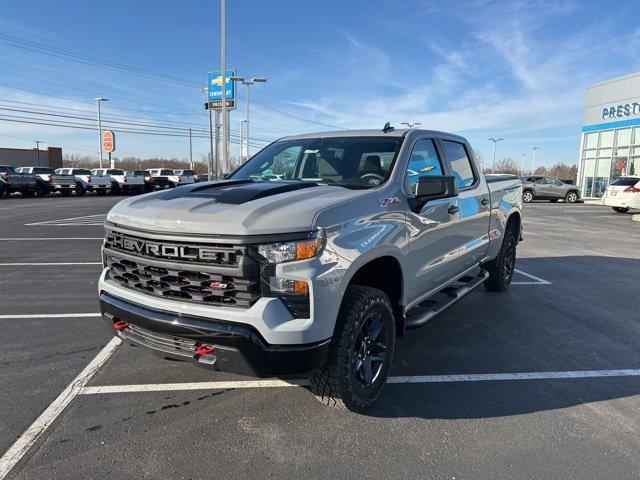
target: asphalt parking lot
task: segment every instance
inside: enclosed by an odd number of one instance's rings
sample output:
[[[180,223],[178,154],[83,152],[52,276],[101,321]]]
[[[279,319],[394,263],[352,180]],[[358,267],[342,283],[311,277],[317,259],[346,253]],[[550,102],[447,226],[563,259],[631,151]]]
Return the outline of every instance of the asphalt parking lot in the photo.
[[[536,203],[525,206],[525,240],[520,246],[515,284],[504,295],[477,290],[422,329],[410,332],[398,342],[392,377],[379,402],[365,415],[331,409],[317,402],[305,388],[281,383],[257,383],[245,377],[206,371],[187,364],[162,360],[141,348],[118,344],[98,317],[96,282],[101,269],[99,255],[104,214],[119,198],[108,197],[9,199],[0,203],[0,477],[22,479],[173,478],[637,478],[640,471],[640,321],[637,302],[640,297],[640,224],[600,206]]]

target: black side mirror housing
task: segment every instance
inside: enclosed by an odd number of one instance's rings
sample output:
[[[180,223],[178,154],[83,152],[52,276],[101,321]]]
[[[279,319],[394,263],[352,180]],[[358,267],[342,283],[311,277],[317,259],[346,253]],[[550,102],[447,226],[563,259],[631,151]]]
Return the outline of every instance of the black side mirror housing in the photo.
[[[458,195],[458,187],[455,177],[451,176],[421,176],[417,181],[415,194],[417,199],[424,201],[453,197]]]

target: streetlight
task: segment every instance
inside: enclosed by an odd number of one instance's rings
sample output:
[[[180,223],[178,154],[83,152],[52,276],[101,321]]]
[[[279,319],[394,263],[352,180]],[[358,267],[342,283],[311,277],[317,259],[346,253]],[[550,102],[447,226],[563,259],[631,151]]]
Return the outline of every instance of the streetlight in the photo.
[[[496,151],[496,146],[499,141],[503,141],[505,139],[501,138],[495,138],[493,137],[488,139],[488,140],[493,142],[494,143],[493,150],[493,155],[492,172],[490,173],[495,173],[495,169]]]
[[[533,146],[532,148],[533,152],[532,171],[532,175],[536,174],[535,173],[535,166],[536,152],[541,148],[537,146]]]
[[[41,141],[38,140],[34,141],[36,143],[37,159],[37,166],[40,166],[39,146],[40,143],[44,143]]]
[[[246,155],[248,160],[250,153],[249,140],[250,106],[250,86],[256,83],[266,83],[267,79],[263,77],[254,77],[249,81],[245,81],[244,77],[233,76],[230,80],[240,82],[247,87],[246,110]]]
[[[97,104],[98,118],[99,135],[100,157],[99,165],[101,169],[103,165],[103,152],[102,139],[101,116],[101,110],[100,103],[108,101],[107,98],[100,97],[96,97],[95,100]]]
[[[410,129],[413,128],[418,128],[422,126],[422,123],[420,122],[401,122],[401,126],[402,125],[408,126],[406,127]]]

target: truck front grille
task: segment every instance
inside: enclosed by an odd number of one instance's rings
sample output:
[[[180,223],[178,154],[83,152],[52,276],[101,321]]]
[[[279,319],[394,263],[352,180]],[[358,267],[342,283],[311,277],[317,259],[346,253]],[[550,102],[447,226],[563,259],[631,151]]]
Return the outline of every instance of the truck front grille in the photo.
[[[122,258],[112,254],[107,254],[106,261],[109,272],[109,277],[123,286],[155,296],[203,304],[249,308],[260,298],[260,286],[258,277],[254,280],[250,278],[201,271],[189,270],[169,264],[165,266],[152,265],[141,259]]]

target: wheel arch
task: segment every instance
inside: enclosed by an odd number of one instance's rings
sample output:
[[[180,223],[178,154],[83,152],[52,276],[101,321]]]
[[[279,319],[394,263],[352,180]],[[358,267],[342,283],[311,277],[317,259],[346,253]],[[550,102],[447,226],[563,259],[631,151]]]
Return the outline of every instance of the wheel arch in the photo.
[[[404,320],[402,310],[402,305],[404,289],[404,280],[402,266],[400,260],[394,256],[387,254],[370,259],[365,263],[357,268],[349,280],[347,286],[354,285],[361,285],[379,289],[384,292],[388,296],[393,308],[396,325],[396,333],[399,337],[404,331]]]

